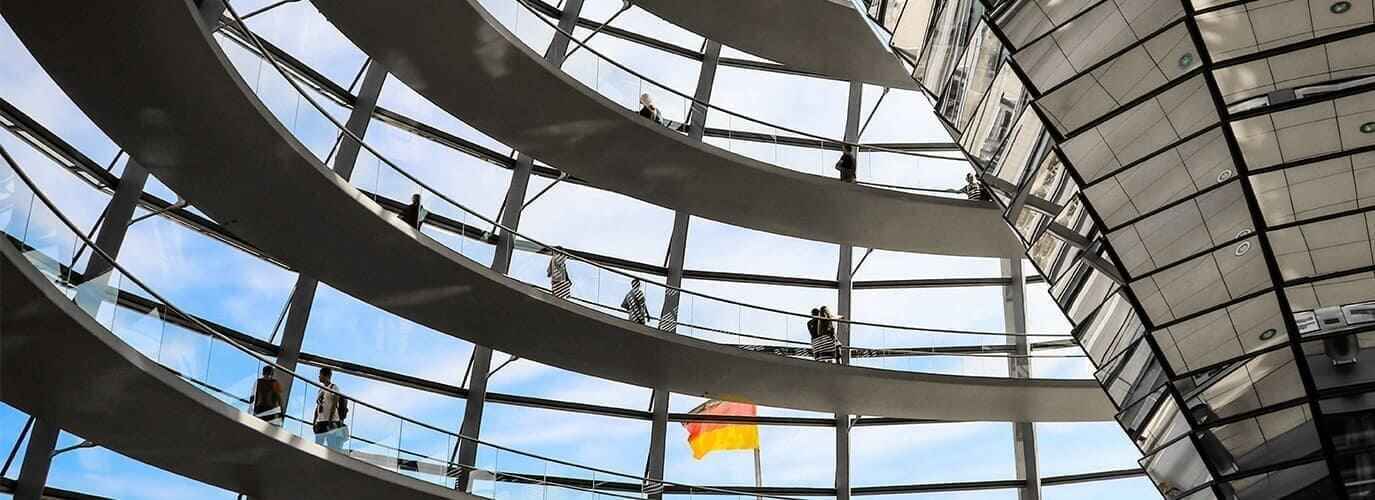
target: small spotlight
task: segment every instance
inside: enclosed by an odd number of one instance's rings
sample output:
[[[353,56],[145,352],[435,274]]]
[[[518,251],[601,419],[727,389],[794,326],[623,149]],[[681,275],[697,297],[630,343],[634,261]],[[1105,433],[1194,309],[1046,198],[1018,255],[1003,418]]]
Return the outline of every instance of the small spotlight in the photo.
[[[1192,65],[1194,61],[1194,55],[1191,53],[1186,53],[1178,58],[1178,64],[1181,69],[1186,69]]]
[[[1330,12],[1334,14],[1343,14],[1349,11],[1352,6],[1351,2],[1347,1],[1339,1],[1332,4],[1329,8]]]
[[[1272,328],[1266,330],[1260,334],[1259,338],[1263,341],[1267,341],[1273,339],[1278,333],[1276,329]]]

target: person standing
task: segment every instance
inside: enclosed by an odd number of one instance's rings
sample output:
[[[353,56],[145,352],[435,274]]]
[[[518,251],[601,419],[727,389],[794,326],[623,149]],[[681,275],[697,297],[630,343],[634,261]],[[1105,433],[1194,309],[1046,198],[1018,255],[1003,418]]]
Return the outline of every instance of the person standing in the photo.
[[[623,299],[621,307],[627,311],[629,320],[636,323],[643,325],[647,323],[648,313],[645,296],[641,287],[641,281],[638,279],[633,279],[631,283],[631,287]]]
[[[956,192],[965,194],[968,200],[983,201],[988,199],[985,191],[981,183],[977,182],[974,175],[972,173],[966,175],[966,186],[956,191]]]
[[[403,221],[408,225],[414,228],[419,229],[424,222],[429,212],[424,208],[420,193],[413,194],[411,203],[405,208],[400,216]]]
[[[653,103],[651,96],[647,93],[642,93],[639,99],[639,101],[642,106],[639,112],[640,115],[658,124],[662,125],[664,124],[659,110]]]
[[[348,438],[348,429],[344,422],[347,417],[347,400],[339,391],[338,386],[332,382],[332,369],[324,366],[320,369],[318,381],[323,388],[318,391],[313,421],[313,429],[315,436],[315,442],[335,450],[344,451],[344,446]]]
[[[282,406],[283,398],[281,385],[275,378],[272,365],[263,366],[262,375],[256,382],[254,392],[250,399],[251,410],[255,416],[274,425],[281,426],[284,414]]]
[[[857,178],[857,163],[855,155],[852,148],[846,144],[841,156],[835,165],[835,169],[839,171],[841,180],[848,182],[855,182]]]
[[[571,290],[573,283],[569,277],[566,265],[566,255],[557,249],[551,249],[551,255],[546,274],[550,280],[550,287],[552,292],[556,297],[567,300],[571,297]]]
[[[818,309],[814,307],[811,311],[813,317],[807,321],[807,326],[811,339],[811,350],[815,361],[830,362],[836,359],[837,342],[833,333],[828,334],[826,328],[828,322],[823,312],[825,308]]]

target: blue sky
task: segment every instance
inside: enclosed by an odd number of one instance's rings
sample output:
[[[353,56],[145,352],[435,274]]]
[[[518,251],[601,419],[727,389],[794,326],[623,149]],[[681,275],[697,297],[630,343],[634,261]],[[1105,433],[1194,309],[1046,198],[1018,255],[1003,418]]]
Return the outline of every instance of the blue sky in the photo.
[[[268,339],[297,276],[157,217],[132,227],[120,263],[179,307],[243,332]],[[851,460],[855,486],[1013,478],[1011,426],[999,423],[954,424],[866,427],[855,430]],[[459,386],[472,345],[391,315],[321,285],[307,333],[304,350]],[[662,262],[673,211],[593,188],[560,183],[525,211],[520,230],[541,241],[656,264]],[[484,414],[484,440],[591,466],[633,474],[643,471],[650,426],[644,421],[490,404]],[[838,247],[693,218],[686,257],[689,268],[833,279]],[[845,83],[721,68],[713,101],[726,108],[822,135],[839,136],[844,123]],[[497,212],[510,172],[383,124],[373,123],[368,143],[439,191],[491,218]],[[119,150],[48,79],[6,25],[1,27],[0,95],[98,162],[109,162]],[[860,291],[855,296],[854,318],[873,322],[986,330],[1002,330],[1001,294],[994,288]],[[56,460],[50,484],[93,494],[123,498],[213,498],[233,495],[99,449],[67,453]],[[366,57],[323,20],[308,2],[287,5],[249,21],[254,30],[342,85],[347,85]],[[643,410],[649,409],[650,389],[605,381],[521,359],[492,378],[491,391]],[[1114,423],[1038,425],[1043,475],[1068,474],[1134,466],[1138,454]],[[115,314],[116,330],[134,342],[163,348],[165,363],[244,395],[257,367],[249,360],[194,334],[161,329],[158,339],[137,340],[157,322]],[[765,484],[771,486],[831,486],[833,429],[767,426],[761,429]],[[333,144],[335,130],[266,66],[230,44],[224,45],[241,73],[288,128],[322,158]],[[341,385],[356,397],[441,428],[456,428],[463,412],[463,401],[344,376]],[[90,227],[107,199],[7,134],[0,141],[80,225]],[[681,426],[669,424],[666,477],[671,481],[725,485],[753,485],[749,453],[723,453],[692,461]],[[931,256],[878,251],[864,265],[856,279],[997,276],[996,260]],[[922,97],[895,91],[885,98],[864,141],[947,141]],[[592,45],[609,56],[688,94],[696,84],[697,63],[609,37],[598,37]],[[685,289],[798,312],[836,299],[832,290],[688,280]],[[968,169],[952,162],[882,158],[861,161],[861,179],[912,185],[955,187]],[[380,105],[503,152],[510,150],[438,109],[395,79],[388,79]],[[683,320],[803,339],[800,325],[780,317],[741,318],[739,311],[703,302],[684,305]],[[1106,491],[1121,499],[1158,497],[1144,478],[1047,489],[1046,499],[1100,498]],[[790,168],[829,175],[833,157],[724,143],[718,145]],[[416,187],[365,156],[359,164],[354,183],[405,200]],[[626,287],[625,278],[574,267],[579,295],[615,304]],[[646,32],[695,50],[701,40],[634,8],[614,25]],[[1067,332],[1069,327],[1041,287],[1029,287],[1029,324],[1032,331]],[[970,360],[938,365],[891,362],[885,368],[949,370],[956,373],[1005,374],[1004,360]],[[355,431],[428,448],[435,444],[365,415]],[[872,346],[965,343],[971,339],[872,332]],[[1036,360],[1036,376],[1090,377],[1082,361]],[[539,257],[521,253],[512,265],[513,276],[543,284],[543,262]],[[26,417],[8,407],[0,407],[0,443],[12,444]],[[551,34],[535,20],[518,20],[515,31],[541,50]],[[906,496],[925,498],[996,499],[1016,497],[1011,490]],[[614,0],[589,0],[584,15],[603,20],[620,5]],[[597,63],[584,51],[568,62],[576,76]],[[688,411],[701,399],[674,394],[670,411]],[[490,248],[462,241],[465,255],[490,260]],[[176,196],[154,180],[147,190],[170,200]],[[818,415],[793,410],[762,408],[764,415]],[[233,2],[241,14],[269,2]],[[547,186],[550,180],[533,179],[527,197]],[[596,80],[596,88],[615,92],[618,82]],[[510,0],[484,0],[484,4],[511,10]],[[866,104],[876,102],[877,89],[866,90]],[[313,398],[298,386],[297,402]],[[65,434],[62,446],[77,440]]]

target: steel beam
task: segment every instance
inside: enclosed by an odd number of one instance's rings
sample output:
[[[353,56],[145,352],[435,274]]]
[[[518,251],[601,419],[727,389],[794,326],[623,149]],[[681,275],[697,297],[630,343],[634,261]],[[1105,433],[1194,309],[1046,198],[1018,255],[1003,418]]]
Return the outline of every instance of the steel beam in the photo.
[[[14,500],[40,500],[45,487],[60,429],[47,423],[40,419],[35,419],[30,436],[14,496]]]
[[[837,413],[835,432],[835,478],[836,500],[849,500],[851,496],[851,482],[850,471],[852,419],[850,415]],[[837,303],[837,314],[846,319],[852,319],[853,271],[854,267],[853,258],[854,246],[840,244],[836,278],[838,286]],[[858,82],[850,82],[844,140],[848,143],[857,143],[862,120],[863,84]],[[850,364],[850,324],[846,322],[838,322],[836,330],[836,340],[840,347],[837,354],[840,364]],[[853,151],[856,161],[856,170],[858,165],[858,151]]]
[[[105,212],[104,221],[95,239],[96,246],[117,259],[119,253],[141,196],[149,174],[137,161],[131,158],[128,162]],[[87,279],[96,279],[112,270],[113,263],[99,256],[93,252],[84,272]]]
[[[386,69],[374,61],[368,65],[358,97],[345,124],[348,133],[342,134],[339,152],[335,157],[334,166],[335,174],[348,182],[355,168],[362,144],[352,137],[364,138],[366,134],[387,76]],[[301,350],[315,295],[318,288],[318,279],[299,274],[291,295],[277,363],[288,370],[295,371],[299,361]],[[294,377],[284,373],[276,373],[275,377],[283,388],[283,410],[288,409]]]
[[[664,478],[668,414],[670,392],[660,389],[654,389],[652,393],[651,424],[651,432],[649,444],[648,459],[646,465],[646,478],[652,481],[660,481]],[[662,483],[658,484],[647,484],[642,486],[644,492],[648,494],[649,500],[661,500],[663,495]]]
[[[514,249],[514,231],[518,228],[531,175],[534,169],[533,158],[526,154],[518,153],[499,219],[502,225],[513,231],[499,230],[492,269],[503,274],[508,273]],[[465,402],[465,411],[460,427],[459,435],[476,439],[480,437],[482,418],[487,397],[487,388],[491,367],[493,350],[486,346],[474,345],[470,365],[468,392]],[[559,67],[566,58],[569,38],[557,32],[544,54],[544,59]],[[582,9],[583,0],[570,0],[559,20],[560,32],[571,34]],[[470,440],[458,442],[457,461],[458,465],[476,465],[478,443]],[[470,486],[470,477],[465,468],[456,479],[455,489],[467,491]]]
[[[377,102],[387,77],[387,71],[378,61],[369,61],[358,96],[345,127],[359,138],[364,138],[373,115],[377,108]],[[356,164],[361,147],[360,143],[345,133],[341,139],[340,149],[335,159],[334,168],[336,174],[345,179],[350,179]]]
[[[1016,477],[1024,482],[1019,491],[1019,500],[1041,500],[1041,485],[1035,427],[1034,422],[1014,422],[1013,427],[1013,440]],[[1004,275],[1011,276],[1011,281],[1003,290],[1003,299],[1005,328],[1007,332],[1026,332],[1025,278],[1021,259],[1002,259],[1002,271]],[[1014,356],[1008,358],[1008,376],[1012,378],[1031,378],[1031,347],[1028,337],[1014,335],[1008,337],[1008,342],[1014,345]]]
[[[281,344],[281,349],[276,360],[277,364],[291,371],[295,371],[298,364],[305,333],[319,281],[307,276],[299,275],[289,299],[289,304]],[[284,411],[288,410],[294,377],[286,373],[275,373],[274,376],[282,387],[282,407]]]

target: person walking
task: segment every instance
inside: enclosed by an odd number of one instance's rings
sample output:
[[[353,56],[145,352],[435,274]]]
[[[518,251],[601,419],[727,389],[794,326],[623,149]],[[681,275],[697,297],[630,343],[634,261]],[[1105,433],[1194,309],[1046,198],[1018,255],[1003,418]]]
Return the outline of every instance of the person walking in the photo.
[[[348,410],[346,398],[340,393],[337,385],[332,382],[332,369],[328,367],[322,367],[319,372],[318,381],[323,388],[318,391],[313,421],[313,431],[315,435],[315,442],[335,450],[344,451],[344,446],[348,439],[348,428],[344,422],[347,417]]]
[[[551,249],[551,255],[546,274],[549,278],[551,291],[556,297],[566,300],[570,299],[573,283],[568,274],[566,263],[566,255],[561,251],[557,249]]]
[[[631,283],[631,288],[624,297],[620,306],[627,311],[629,320],[642,325],[646,324],[648,319],[648,313],[645,296],[639,279],[633,279]]]
[[[811,349],[813,357],[816,361],[831,362],[836,359],[837,342],[834,335],[826,333],[826,321],[822,313],[823,309],[812,308],[811,313],[812,317],[807,321],[807,328],[811,338]]]
[[[281,426],[284,415],[282,406],[283,402],[282,386],[275,378],[272,365],[263,366],[262,375],[256,382],[253,394],[250,398],[250,404],[251,410],[255,416],[276,426]]]

